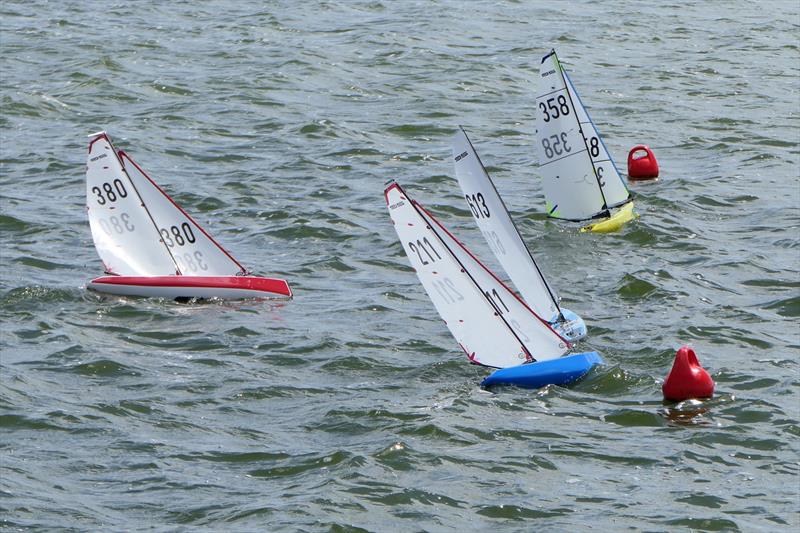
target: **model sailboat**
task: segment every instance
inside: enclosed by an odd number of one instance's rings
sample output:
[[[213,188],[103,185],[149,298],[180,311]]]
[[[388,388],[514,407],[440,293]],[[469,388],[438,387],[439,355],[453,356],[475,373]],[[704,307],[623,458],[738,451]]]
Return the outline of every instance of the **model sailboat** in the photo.
[[[385,189],[385,197],[396,232],[424,288],[451,332],[471,362],[489,367],[500,368],[483,381],[483,385],[511,384],[531,388],[552,384],[565,384],[577,379],[602,360],[595,351],[563,357],[571,348],[570,342],[558,333],[544,320],[538,316],[457,240],[427,211],[408,196],[398,184],[392,183]]]
[[[539,168],[543,178],[547,214],[551,217],[576,222],[593,221],[581,231],[609,232],[617,230],[626,222],[635,217],[632,198],[598,132],[554,50],[542,58],[538,94],[536,100],[538,122],[536,140],[539,159]]]
[[[559,334],[572,342],[586,336],[586,326],[581,318],[569,310],[560,307],[555,290],[547,281],[522,238],[495,186],[463,128],[459,128],[452,141],[453,153],[456,177],[475,220],[493,252],[528,306],[540,317],[544,318]]]
[[[87,211],[94,243],[108,275],[94,279],[87,285],[90,289],[113,294],[173,298],[240,298],[291,297],[291,291],[285,280],[253,276],[205,230],[164,192],[125,152],[115,150],[107,133],[91,134],[87,162]]]

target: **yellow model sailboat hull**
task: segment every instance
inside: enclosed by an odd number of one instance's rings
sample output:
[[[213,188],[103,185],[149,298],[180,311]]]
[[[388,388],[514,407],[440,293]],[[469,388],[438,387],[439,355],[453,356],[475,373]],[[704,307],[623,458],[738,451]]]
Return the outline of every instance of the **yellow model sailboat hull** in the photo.
[[[633,211],[634,203],[631,201],[620,208],[609,217],[581,228],[580,232],[589,232],[604,233],[613,232],[619,230],[625,223],[638,217],[639,215]]]

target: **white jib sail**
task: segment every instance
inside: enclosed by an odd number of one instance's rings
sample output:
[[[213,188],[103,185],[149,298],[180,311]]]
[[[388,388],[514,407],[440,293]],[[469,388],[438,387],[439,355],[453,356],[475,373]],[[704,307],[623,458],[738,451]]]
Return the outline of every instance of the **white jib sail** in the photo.
[[[436,219],[422,207],[415,204],[423,218],[470,276],[504,320],[512,329],[534,359],[539,361],[558,358],[570,349],[566,340],[562,338],[524,303],[486,267]]]
[[[158,229],[158,233],[176,262],[182,275],[193,276],[230,276],[244,273],[245,269],[165,193],[126,153],[121,151],[120,157],[131,180],[134,184]]]
[[[155,226],[128,177],[106,133],[100,133],[90,141],[87,163],[87,211],[95,247],[108,273],[127,276],[151,276],[177,274],[176,266],[164,244],[160,240]]]
[[[532,357],[517,334],[489,300],[487,296],[440,238],[437,232],[397,184],[392,184],[385,192],[387,203],[395,229],[406,253],[422,284],[448,328],[472,361],[483,365],[504,368],[531,361]]]
[[[536,142],[548,216],[575,221],[585,220],[607,213],[607,206],[589,153],[588,144],[581,130],[572,99],[566,85],[566,80],[556,55],[554,50],[542,59],[538,94],[536,99],[537,115],[537,129]]]
[[[560,314],[555,291],[550,287],[521,237],[491,179],[463,129],[459,128],[452,140],[453,153],[456,177],[475,220],[493,252],[524,299],[537,315],[551,322]]]
[[[598,179],[609,208],[613,208],[628,202],[631,198],[629,191],[621,177],[615,164],[602,139],[569,77],[566,71],[562,70],[572,102],[576,110],[576,115],[586,141],[591,160],[596,170]]]

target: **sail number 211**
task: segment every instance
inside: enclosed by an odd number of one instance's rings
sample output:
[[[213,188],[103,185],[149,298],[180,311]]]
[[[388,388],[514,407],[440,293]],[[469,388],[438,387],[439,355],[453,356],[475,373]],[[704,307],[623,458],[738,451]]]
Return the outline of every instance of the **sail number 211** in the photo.
[[[422,265],[427,265],[438,260],[442,259],[427,237],[425,237],[421,240],[417,238],[416,242],[409,242],[408,245],[411,250],[416,253]],[[423,256],[422,251],[431,260],[427,261]]]

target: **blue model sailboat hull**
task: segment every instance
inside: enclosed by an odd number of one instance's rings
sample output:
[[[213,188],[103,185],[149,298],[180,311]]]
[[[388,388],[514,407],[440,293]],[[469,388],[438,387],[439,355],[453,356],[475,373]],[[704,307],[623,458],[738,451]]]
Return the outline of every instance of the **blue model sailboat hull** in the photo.
[[[596,365],[604,363],[601,357],[597,352],[584,352],[556,359],[531,363],[500,369],[494,372],[482,381],[481,386],[485,388],[501,385],[512,385],[524,388],[534,389],[549,385],[565,385],[575,381],[583,376]]]

